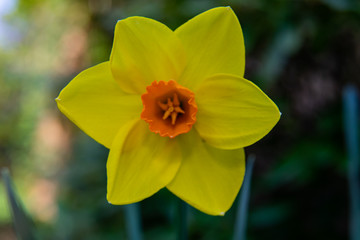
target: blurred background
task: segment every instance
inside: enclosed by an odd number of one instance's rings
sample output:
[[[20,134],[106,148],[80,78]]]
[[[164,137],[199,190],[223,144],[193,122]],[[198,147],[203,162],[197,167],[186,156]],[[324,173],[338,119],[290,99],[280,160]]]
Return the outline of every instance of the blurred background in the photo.
[[[117,20],[136,15],[145,16],[158,20],[175,29],[187,20],[204,11],[217,6],[229,5],[236,13],[242,26],[246,48],[246,66],[245,77],[256,83],[279,107],[282,113],[281,120],[268,136],[246,149],[247,154],[255,154],[256,158],[252,181],[248,221],[248,240],[278,239],[349,239],[349,210],[348,163],[345,143],[342,96],[344,87],[348,84],[360,87],[360,1],[353,0],[175,0],[0,0],[0,168],[9,167],[18,194],[34,222],[40,239],[126,239],[124,207],[109,205],[106,200],[106,161],[108,150],[88,137],[58,111],[54,100],[62,88],[75,76],[84,69],[109,59],[112,44],[114,27]],[[165,189],[140,204],[144,239],[176,239],[178,199]],[[225,217],[212,217],[191,208],[189,218],[189,239],[220,240],[232,239],[237,201],[230,210]],[[15,239],[10,210],[7,203],[4,187],[0,183],[0,239]]]

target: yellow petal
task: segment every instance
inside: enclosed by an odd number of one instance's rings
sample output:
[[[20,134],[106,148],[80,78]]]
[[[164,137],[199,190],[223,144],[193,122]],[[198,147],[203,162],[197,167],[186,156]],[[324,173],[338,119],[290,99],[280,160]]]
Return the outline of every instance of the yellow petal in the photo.
[[[195,127],[203,139],[208,143],[215,147],[225,149],[234,149],[244,147],[254,143],[263,137],[273,128],[280,118],[280,113],[276,105],[255,85],[251,82],[240,77],[232,75],[225,75],[216,75],[205,80],[195,94],[198,107],[197,120]]]
[[[60,93],[56,100],[59,108],[66,116],[91,137],[100,143],[109,148],[120,126],[129,121],[140,117],[142,106],[140,96],[125,94],[114,80],[111,73],[109,61],[90,68],[82,72],[71,81]]]
[[[207,11],[193,18],[178,28],[175,32],[182,42],[187,55],[188,63],[179,81],[180,84],[191,89],[195,90],[200,83],[207,77],[217,73],[228,73],[243,76],[245,65],[245,53],[242,29],[236,16],[230,7],[219,7]]]
[[[185,65],[185,55],[180,41],[174,33],[174,32],[164,25],[154,20],[142,17],[131,17],[120,21],[116,24],[114,41],[110,59],[112,72],[116,81],[118,81],[122,89],[127,92],[141,94],[146,91],[145,87],[149,85],[154,81],[166,80],[177,80]]]
[[[181,153],[177,142],[173,139],[162,137],[150,131],[146,122],[139,120],[127,124],[122,127],[118,133],[110,150],[107,165],[107,174],[108,178],[107,193],[107,198],[110,203],[115,204],[127,204],[139,201],[152,195],[165,186],[173,179],[181,163]]]
[[[239,190],[243,180],[245,169],[245,159],[243,149],[231,150],[223,150],[214,148],[204,142],[199,136],[196,131],[193,130],[188,133],[177,137],[180,141],[182,149],[183,160],[179,170],[173,181],[166,187],[173,193],[197,209],[211,215],[224,215],[226,211],[230,208]]]

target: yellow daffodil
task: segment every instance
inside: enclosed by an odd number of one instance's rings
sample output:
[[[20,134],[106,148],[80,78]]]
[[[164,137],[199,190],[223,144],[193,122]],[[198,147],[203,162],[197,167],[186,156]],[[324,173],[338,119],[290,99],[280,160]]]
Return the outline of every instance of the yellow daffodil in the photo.
[[[165,187],[177,196],[199,210],[212,215],[223,215],[231,206],[242,184],[245,168],[244,147],[254,143],[267,134],[274,126],[280,118],[280,112],[274,103],[253,83],[244,79],[245,55],[242,31],[236,16],[230,7],[218,7],[200,14],[173,31],[158,21],[142,17],[130,17],[117,22],[110,60],[83,71],[64,88],[56,100],[59,108],[64,114],[90,136],[110,150],[107,163],[107,174],[108,178],[107,199],[111,204],[127,204],[141,201]]]

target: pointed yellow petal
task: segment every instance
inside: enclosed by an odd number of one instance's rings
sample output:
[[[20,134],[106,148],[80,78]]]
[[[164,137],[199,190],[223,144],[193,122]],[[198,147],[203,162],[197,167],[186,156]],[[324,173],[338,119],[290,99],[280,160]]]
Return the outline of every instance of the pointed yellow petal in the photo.
[[[174,33],[174,32],[161,23],[154,20],[142,17],[131,17],[120,21],[116,24],[114,41],[110,59],[112,72],[116,81],[118,81],[122,89],[127,92],[141,94],[146,91],[145,87],[149,85],[154,81],[164,80],[165,81],[178,79],[185,65],[185,58],[183,49],[180,41]]]
[[[83,71],[70,82],[60,93],[56,100],[59,108],[66,116],[91,137],[109,149],[115,136],[120,126],[129,121],[139,117],[142,110],[141,96],[125,94],[114,80],[111,73],[109,62],[105,62]]]
[[[193,130],[186,134],[178,136],[182,148],[183,160],[179,170],[174,179],[167,187],[173,193],[197,209],[211,215],[224,215],[226,211],[230,208],[239,190],[243,180],[245,169],[244,149],[230,150],[223,150],[214,148],[204,142],[199,136],[196,131]]]
[[[244,147],[254,143],[263,137],[273,128],[280,118],[280,113],[276,105],[255,85],[251,82],[240,77],[231,75],[216,75],[206,79],[195,94],[198,107],[197,120],[195,127],[203,139],[212,146],[224,149],[234,149]]]
[[[207,11],[193,18],[178,28],[175,32],[182,42],[187,55],[188,64],[184,72],[179,81],[180,84],[191,89],[195,90],[203,79],[217,73],[228,73],[243,76],[245,65],[245,53],[242,29],[236,16],[230,7],[219,7]]]
[[[131,122],[123,126],[118,133],[110,150],[107,165],[107,174],[108,178],[107,193],[107,198],[110,203],[115,204],[127,204],[139,201],[152,195],[165,186],[173,179],[180,165],[181,159],[181,153],[177,142],[173,139],[161,137],[149,130],[146,121],[138,120],[140,121]]]

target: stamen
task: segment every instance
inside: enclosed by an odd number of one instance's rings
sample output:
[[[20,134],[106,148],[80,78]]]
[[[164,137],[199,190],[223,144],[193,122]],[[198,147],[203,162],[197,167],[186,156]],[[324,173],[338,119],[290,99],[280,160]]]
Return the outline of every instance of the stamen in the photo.
[[[163,118],[163,120],[166,120],[169,116],[171,113],[172,112],[168,110],[164,113]]]
[[[166,111],[168,109],[168,105],[160,102],[159,100],[158,103],[158,104],[163,111]]]
[[[172,107],[173,105],[173,103],[169,97],[167,101],[169,102],[167,102],[168,106]]]
[[[175,106],[179,106],[180,104],[178,97],[176,93],[174,93],[173,101]]]
[[[171,115],[172,125],[175,125],[176,120],[178,113],[176,112],[172,112]]]
[[[175,106],[175,111],[183,114],[185,113],[178,105],[176,108]]]
[[[167,103],[161,103],[159,100],[158,103],[159,107],[164,111],[164,115],[163,115],[162,119],[165,120],[170,116],[171,116],[171,121],[172,125],[175,125],[177,117],[179,113],[183,114],[185,113],[183,109],[181,109],[179,99],[176,93],[174,93],[172,101],[170,98],[167,98]]]

